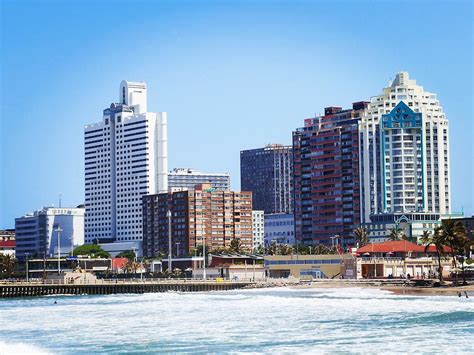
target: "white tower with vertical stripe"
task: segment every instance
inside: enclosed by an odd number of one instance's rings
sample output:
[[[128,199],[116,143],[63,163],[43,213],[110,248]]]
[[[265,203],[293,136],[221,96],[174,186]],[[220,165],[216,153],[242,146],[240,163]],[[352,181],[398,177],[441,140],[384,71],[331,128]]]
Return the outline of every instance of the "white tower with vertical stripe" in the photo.
[[[372,98],[367,113],[360,122],[360,156],[361,186],[361,218],[363,222],[370,223],[370,215],[385,213],[430,213],[449,214],[451,206],[449,144],[449,132],[448,121],[435,94],[426,91],[408,76],[408,72],[399,72],[395,78],[383,91],[381,95]]]
[[[102,122],[85,126],[85,239],[85,243],[102,242],[142,241],[142,196],[167,191],[167,116],[165,112],[154,113],[147,111],[147,88],[144,82],[121,81],[119,92],[119,103],[114,103],[108,108],[104,110]]]

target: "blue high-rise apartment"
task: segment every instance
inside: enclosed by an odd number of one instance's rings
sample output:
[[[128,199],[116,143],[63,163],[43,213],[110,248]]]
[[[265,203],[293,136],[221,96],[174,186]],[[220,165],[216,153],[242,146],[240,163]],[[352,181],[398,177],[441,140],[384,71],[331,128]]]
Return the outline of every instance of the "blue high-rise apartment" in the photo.
[[[253,210],[263,210],[265,214],[274,213],[293,213],[293,158],[292,147],[279,144],[271,144],[262,148],[240,151],[241,181],[241,191],[251,191],[253,195]]]

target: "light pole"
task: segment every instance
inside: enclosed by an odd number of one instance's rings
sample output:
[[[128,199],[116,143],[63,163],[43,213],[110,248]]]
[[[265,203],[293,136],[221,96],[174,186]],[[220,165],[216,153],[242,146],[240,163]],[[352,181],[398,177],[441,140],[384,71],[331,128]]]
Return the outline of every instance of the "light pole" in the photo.
[[[74,239],[73,239],[74,237],[72,233],[70,238],[71,242],[71,256],[73,256],[74,244]]]
[[[28,284],[29,280],[29,258],[28,258],[30,253],[28,252],[25,253],[26,257],[26,281]]]
[[[168,221],[168,241],[169,245],[168,256],[168,270],[171,275],[172,272],[172,239],[171,222],[171,218],[172,214],[170,210],[169,209],[167,213]]]
[[[59,276],[61,272],[60,261],[60,252],[61,254],[60,247],[60,233],[63,231],[59,225],[58,225],[55,231],[58,233],[58,274]]]
[[[206,254],[205,247],[205,234],[203,234],[203,265],[203,280],[206,280],[206,257],[205,252]]]
[[[176,255],[178,258],[179,254],[179,247],[181,243],[179,242],[174,243],[176,244]]]

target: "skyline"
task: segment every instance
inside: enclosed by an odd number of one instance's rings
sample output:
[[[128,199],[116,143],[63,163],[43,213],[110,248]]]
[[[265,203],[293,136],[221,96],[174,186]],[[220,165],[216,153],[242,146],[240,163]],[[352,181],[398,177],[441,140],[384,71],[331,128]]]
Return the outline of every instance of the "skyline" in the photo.
[[[372,22],[368,23],[352,15],[355,8],[350,2],[320,3],[301,1],[291,6],[289,2],[240,2],[233,5],[213,2],[184,2],[180,4],[141,2],[142,13],[128,13],[126,32],[96,22],[107,9],[107,3],[69,6],[59,3],[47,7],[25,1],[19,5],[14,2],[2,2],[2,29],[1,180],[0,228],[13,228],[14,218],[47,205],[57,204],[58,194],[62,192],[64,206],[76,206],[84,201],[83,126],[101,119],[103,110],[116,100],[120,80],[145,81],[148,86],[150,111],[168,112],[169,168],[191,167],[204,172],[231,172],[232,189],[239,190],[239,154],[241,150],[263,147],[267,143],[291,144],[291,131],[303,125],[303,120],[322,112],[328,106],[348,107],[352,103],[378,95],[396,73],[405,69],[426,90],[436,93],[450,123],[452,174],[452,212],[459,212],[463,206],[466,215],[474,214],[473,187],[467,184],[472,178],[472,167],[466,159],[466,150],[474,159],[472,112],[472,26],[470,15],[473,6],[468,2],[440,3],[436,9],[423,7],[424,1],[371,3],[364,13]],[[424,21],[414,23],[415,28],[398,27],[399,37],[410,40],[390,42],[391,29],[380,26],[392,17],[396,18],[407,13],[414,18],[423,14]],[[116,48],[137,51],[135,55],[119,58]],[[49,15],[52,23],[46,27],[37,26],[44,13]],[[455,11],[457,21],[446,22]],[[329,16],[340,9],[337,21]],[[333,53],[334,57],[321,57],[321,53]],[[90,38],[99,29],[102,36]],[[421,54],[416,41],[423,43]],[[363,23],[366,28],[351,27]],[[465,6],[467,11],[459,11],[459,6]],[[332,23],[331,32],[324,32]],[[255,134],[249,136],[249,126]]]

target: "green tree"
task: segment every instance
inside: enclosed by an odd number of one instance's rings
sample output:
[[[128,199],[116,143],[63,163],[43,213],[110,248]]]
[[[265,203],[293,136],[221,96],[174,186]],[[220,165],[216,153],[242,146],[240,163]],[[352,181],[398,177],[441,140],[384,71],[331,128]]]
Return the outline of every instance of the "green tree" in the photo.
[[[314,249],[314,254],[319,255],[325,255],[330,254],[330,249],[324,245],[322,244],[318,244]]]
[[[295,244],[294,246],[294,250],[295,250],[301,255],[309,255],[310,253],[310,246],[309,246],[302,244]]]
[[[272,241],[270,245],[266,247],[265,248],[265,254],[268,255],[277,255],[278,251],[278,247],[276,242],[274,241]]]
[[[397,226],[393,228],[392,228],[389,233],[388,238],[393,241],[402,240],[406,240],[408,239],[406,235],[404,232],[402,232],[404,231]]]
[[[93,244],[87,244],[85,245],[79,246],[74,249],[73,252],[74,255],[79,255],[90,256],[94,258],[109,258],[110,254],[106,251],[102,249],[99,245]]]
[[[256,248],[255,248],[253,252],[254,252],[254,254],[258,255],[262,255],[264,253],[265,249],[262,245],[260,245]]]
[[[430,246],[434,244],[435,248],[438,262],[438,270],[440,283],[443,283],[442,269],[441,260],[441,256],[444,252],[444,247],[446,244],[446,239],[442,231],[442,227],[438,227],[434,229],[433,235],[429,232],[426,233],[424,232],[421,239],[422,244],[425,245],[425,252],[427,252]]]
[[[125,269],[127,272],[128,273],[136,273],[137,271],[140,267],[141,266],[140,263],[139,263],[134,260],[128,260],[125,265]]]
[[[235,237],[231,240],[230,245],[230,251],[234,253],[241,254],[243,250],[242,245],[240,238]]]
[[[466,243],[465,239],[467,239],[466,232],[464,225],[459,221],[453,220],[449,218],[449,219],[442,221],[441,228],[442,233],[444,236],[446,244],[450,247],[453,267],[456,269],[457,265],[456,255],[462,252],[464,248]],[[456,270],[455,277],[456,277],[455,282],[457,285],[458,279],[457,281],[458,274]]]
[[[281,244],[277,246],[277,254],[282,255],[291,255],[293,251],[293,248],[290,246],[285,244]]]
[[[18,260],[9,254],[3,255],[5,254],[0,254],[0,274],[4,276],[2,277],[10,278],[14,270]]]
[[[361,247],[367,244],[369,244],[369,238],[368,238],[366,229],[362,227],[357,227],[359,228],[354,229],[353,234],[355,242],[357,247]]]
[[[441,228],[446,241],[446,244],[450,246],[453,265],[456,269],[456,253],[462,253],[466,243],[465,239],[467,238],[465,228],[463,224],[459,221],[448,219],[442,221]]]
[[[213,251],[210,251],[214,254],[231,254],[232,252],[230,248],[226,247],[219,247],[217,248],[211,250]]]
[[[127,258],[129,260],[135,260],[136,256],[135,252],[132,250],[128,250],[123,252],[122,252],[117,255],[116,257],[121,258]]]

